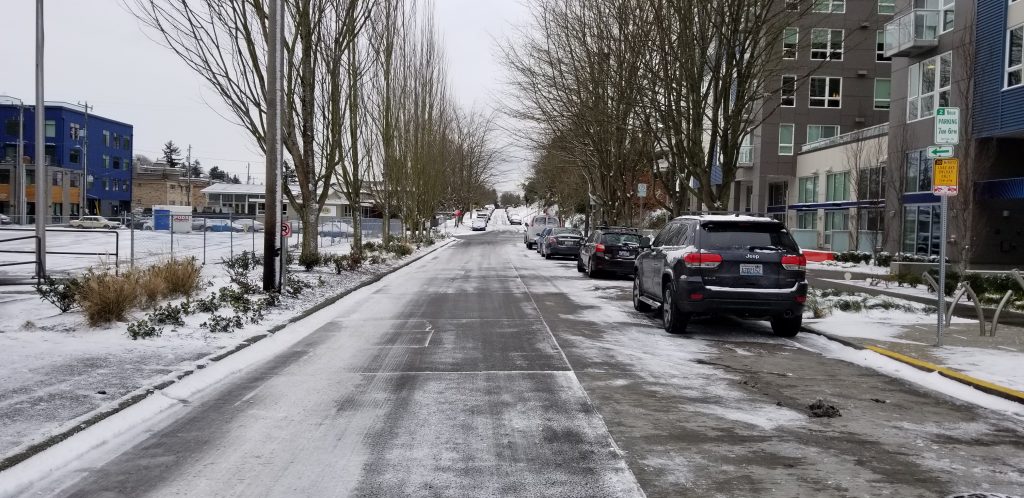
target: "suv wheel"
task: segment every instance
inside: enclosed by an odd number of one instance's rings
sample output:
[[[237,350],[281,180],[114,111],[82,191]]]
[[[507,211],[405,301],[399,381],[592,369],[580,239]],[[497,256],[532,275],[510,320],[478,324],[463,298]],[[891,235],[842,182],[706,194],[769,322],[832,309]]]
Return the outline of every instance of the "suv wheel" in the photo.
[[[594,266],[593,259],[591,259],[586,267],[586,274],[588,278],[597,278],[598,273]]]
[[[690,316],[679,311],[675,303],[674,293],[674,286],[670,283],[664,286],[663,293],[662,312],[663,324],[666,332],[673,334],[685,334]]]
[[[781,337],[793,337],[797,335],[802,325],[802,316],[798,315],[788,318],[780,316],[772,317],[770,321],[774,335]]]
[[[634,310],[644,313],[650,312],[652,308],[649,304],[641,300],[640,283],[640,275],[634,276],[632,295]]]
[[[586,271],[582,263],[582,259],[579,257],[577,257],[577,263],[576,267],[578,272],[582,273]]]

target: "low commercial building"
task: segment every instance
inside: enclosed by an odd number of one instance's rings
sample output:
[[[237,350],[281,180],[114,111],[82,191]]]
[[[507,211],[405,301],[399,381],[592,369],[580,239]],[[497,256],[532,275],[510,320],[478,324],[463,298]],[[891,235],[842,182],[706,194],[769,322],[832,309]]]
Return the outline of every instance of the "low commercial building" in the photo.
[[[178,168],[168,167],[165,163],[157,162],[150,166],[135,165],[133,180],[133,203],[134,209],[152,209],[153,205],[191,206],[194,211],[203,211],[207,204],[207,196],[201,192],[211,184],[210,179],[202,177],[194,178],[189,176],[184,168]]]
[[[242,214],[254,216],[261,216],[266,210],[265,185],[222,183],[215,183],[201,190],[206,199],[205,212]],[[343,194],[333,188],[320,212],[320,218],[351,218],[354,211]],[[372,197],[368,192],[364,192],[359,210],[363,217],[369,217],[380,216],[374,209]],[[292,212],[291,206],[286,202],[286,214]]]

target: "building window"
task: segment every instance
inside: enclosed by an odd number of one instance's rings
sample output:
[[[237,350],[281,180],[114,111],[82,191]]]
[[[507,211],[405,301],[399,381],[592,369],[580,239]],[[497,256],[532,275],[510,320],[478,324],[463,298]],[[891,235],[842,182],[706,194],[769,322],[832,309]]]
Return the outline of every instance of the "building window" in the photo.
[[[127,180],[125,180],[122,184],[122,191],[124,191],[126,192],[130,190],[130,182]]]
[[[843,30],[839,29],[815,28],[811,30],[811,60],[830,60],[839,61],[843,60],[843,38],[844,34]]]
[[[80,186],[80,179],[81,177],[79,173],[71,173],[70,175],[69,186],[72,188],[79,188]]]
[[[807,130],[807,139],[806,143],[811,143],[819,140],[831,138],[839,135],[840,126],[836,125],[808,125]]]
[[[26,169],[25,173],[25,177],[26,185],[33,185],[36,183],[35,180],[35,170],[33,169]]]
[[[118,157],[114,157],[112,160],[112,165],[113,169],[121,169],[121,159]]]
[[[801,211],[797,213],[797,228],[807,230],[817,230],[817,211]]]
[[[876,33],[876,62],[891,62],[893,58],[885,56],[885,34],[884,30],[877,30]]]
[[[114,133],[113,136],[113,147],[116,148],[120,148],[121,144],[121,138],[118,134]]]
[[[789,124],[785,123],[779,125],[779,144],[778,155],[792,155],[794,150],[794,124]]]
[[[105,130],[103,132],[103,140],[104,146],[105,146],[109,147],[111,143],[111,136],[109,131]]]
[[[923,192],[930,192],[932,187],[932,176],[933,161],[927,157],[925,149],[908,152],[906,155],[906,166],[904,180],[904,192],[908,193]]]
[[[887,110],[890,108],[891,90],[891,79],[887,78],[876,78],[874,81],[874,109],[881,110]]]
[[[44,128],[46,138],[56,138],[56,122],[53,120],[46,120],[45,123],[45,130]]]
[[[842,78],[838,77],[810,77],[809,107],[814,107],[841,108]]]
[[[11,171],[13,170],[7,169],[0,169],[0,185],[9,185],[11,182]]]
[[[5,130],[7,135],[12,136],[18,136],[21,128],[20,125],[20,120],[11,118],[7,120],[5,124]]]
[[[793,75],[782,75],[781,92],[781,107],[795,107],[795,95],[797,76]]]
[[[3,150],[3,155],[0,159],[0,161],[9,162],[15,162],[17,157],[17,144],[5,144]]]
[[[944,33],[954,29],[955,0],[940,0],[942,5],[941,10],[942,28],[941,32]]]
[[[818,196],[817,192],[818,188],[818,178],[817,174],[812,176],[802,177],[798,179],[798,203],[804,204],[817,202]]]
[[[52,174],[52,185],[59,187],[63,186],[63,171],[54,171]]]
[[[102,158],[103,164],[103,168],[108,170],[111,166],[110,156],[108,155],[103,155]]]
[[[1016,87],[1024,83],[1024,25],[1021,25],[1008,30],[1007,41],[1006,79],[1005,84],[1006,88]]]
[[[928,256],[939,254],[941,242],[940,205],[915,205],[905,207],[903,215],[903,252]]]
[[[787,182],[774,182],[768,184],[768,206],[785,206],[787,203]]]
[[[862,169],[857,172],[858,179],[857,200],[874,200],[883,199],[884,195],[884,167],[880,166],[878,167],[866,168]]]
[[[825,222],[824,231],[828,232],[837,231],[843,231],[848,230],[849,222],[849,211],[845,209],[840,210],[825,210]]]
[[[880,232],[884,231],[884,211],[881,209],[863,209],[858,214],[858,224],[859,230],[863,231]]]
[[[131,141],[130,137],[126,136],[124,137],[123,138],[123,149],[127,151],[131,151]]]
[[[81,160],[81,151],[76,148],[71,148],[69,155],[69,161],[74,164],[80,164]]]
[[[907,104],[908,122],[933,116],[936,108],[950,106],[950,96],[952,61],[952,55],[950,51],[940,56],[934,57],[908,67],[908,97]]]
[[[752,135],[748,133],[743,138],[741,141],[738,163],[743,164],[752,164],[752,154],[753,150],[752,141]]]
[[[56,144],[45,144],[44,148],[45,154],[45,164],[51,165],[56,163]]]
[[[799,29],[795,27],[786,27],[783,32],[783,59],[798,59],[798,53]]]
[[[826,202],[832,202],[845,201],[849,200],[850,192],[849,171],[837,173],[831,173],[827,175],[826,188]]]
[[[814,0],[812,11],[818,13],[845,13],[846,0]]]
[[[877,10],[878,14],[891,15],[895,13],[895,0],[878,0],[878,6]]]

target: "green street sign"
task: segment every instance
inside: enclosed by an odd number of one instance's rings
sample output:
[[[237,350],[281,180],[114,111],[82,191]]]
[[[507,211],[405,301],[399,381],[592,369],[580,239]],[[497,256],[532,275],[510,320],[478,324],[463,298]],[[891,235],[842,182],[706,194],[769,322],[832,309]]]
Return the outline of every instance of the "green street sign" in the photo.
[[[927,157],[932,159],[947,158],[952,158],[954,154],[954,146],[930,146],[926,148],[926,153]]]

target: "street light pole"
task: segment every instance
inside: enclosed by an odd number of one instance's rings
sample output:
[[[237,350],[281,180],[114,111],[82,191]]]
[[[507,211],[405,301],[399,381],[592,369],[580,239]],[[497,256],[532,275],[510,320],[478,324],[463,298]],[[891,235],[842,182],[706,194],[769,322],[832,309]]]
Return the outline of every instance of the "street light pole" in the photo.
[[[37,277],[41,278],[46,276],[46,218],[49,214],[48,203],[48,184],[46,173],[45,144],[46,140],[45,131],[44,72],[44,0],[37,0],[36,7],[36,76],[35,141],[36,191],[36,210],[35,227],[38,240],[38,260]]]
[[[88,123],[90,107],[87,101],[84,104],[84,125],[80,135],[83,141],[82,162],[83,167],[81,189],[81,203],[79,209],[79,217],[88,214],[88,162],[88,142],[89,138],[88,129]]]

